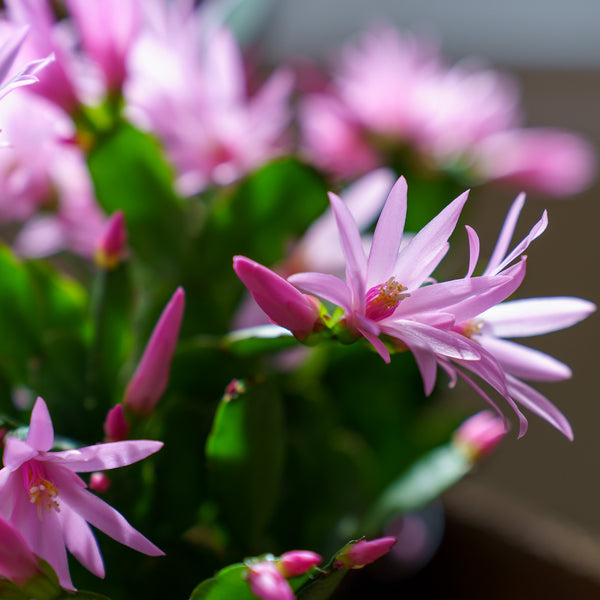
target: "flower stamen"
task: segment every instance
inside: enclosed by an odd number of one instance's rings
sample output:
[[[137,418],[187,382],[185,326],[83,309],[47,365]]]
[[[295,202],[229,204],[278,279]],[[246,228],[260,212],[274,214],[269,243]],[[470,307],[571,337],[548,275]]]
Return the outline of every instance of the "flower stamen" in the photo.
[[[400,301],[410,296],[410,293],[404,293],[407,288],[396,281],[394,277],[390,277],[384,284],[377,285],[368,290],[366,296],[366,316],[371,319],[377,321],[389,316],[394,312]]]
[[[57,499],[59,494],[58,490],[54,484],[48,477],[43,468],[36,464],[29,463],[28,468],[23,471],[23,476],[25,488],[29,498],[30,503],[37,505],[37,512],[39,520],[43,520],[43,512],[49,512],[53,509],[60,513],[60,506]]]

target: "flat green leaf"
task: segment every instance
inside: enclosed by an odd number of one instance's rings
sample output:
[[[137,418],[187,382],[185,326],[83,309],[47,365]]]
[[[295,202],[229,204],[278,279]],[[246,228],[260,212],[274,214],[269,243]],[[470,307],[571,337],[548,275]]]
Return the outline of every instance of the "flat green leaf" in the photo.
[[[206,446],[206,453],[210,479],[214,493],[223,513],[224,524],[229,527],[246,551],[251,553],[258,550],[262,536],[275,507],[279,495],[283,464],[284,437],[280,399],[275,389],[266,383],[248,385],[247,390],[239,395],[226,394],[220,402]]]
[[[470,471],[473,465],[465,453],[452,443],[434,449],[422,457],[385,490],[369,511],[360,529],[368,535],[377,533],[388,519],[394,515],[415,511],[431,502],[447,489],[456,483]]]

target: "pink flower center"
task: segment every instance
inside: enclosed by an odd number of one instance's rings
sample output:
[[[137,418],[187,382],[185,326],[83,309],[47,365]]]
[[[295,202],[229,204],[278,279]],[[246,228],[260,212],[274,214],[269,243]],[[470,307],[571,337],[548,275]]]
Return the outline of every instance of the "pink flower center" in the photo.
[[[375,286],[368,290],[366,294],[366,316],[374,321],[378,321],[393,314],[400,301],[410,296],[410,293],[404,293],[407,288],[396,281],[392,276],[387,282]]]
[[[29,461],[23,466],[22,471],[23,483],[31,503],[37,506],[38,519],[42,520],[44,511],[49,512],[53,509],[60,513],[60,507],[58,501],[58,490],[42,466],[36,461]]]

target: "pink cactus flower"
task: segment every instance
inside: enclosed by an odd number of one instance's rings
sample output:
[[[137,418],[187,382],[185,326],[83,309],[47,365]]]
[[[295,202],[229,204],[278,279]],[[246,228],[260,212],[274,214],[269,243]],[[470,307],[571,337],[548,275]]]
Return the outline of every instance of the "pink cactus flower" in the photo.
[[[287,281],[266,267],[243,256],[234,256],[233,263],[235,272],[250,291],[256,302],[273,322],[288,329],[301,341],[305,340],[311,333],[319,329],[320,323],[319,303],[313,298],[303,294]]]
[[[486,410],[478,413],[468,418],[457,430],[454,435],[454,441],[457,446],[466,453],[469,458],[474,461],[480,460],[492,453],[506,435],[507,430],[503,419],[491,411]]]
[[[166,11],[162,24],[147,24],[134,48],[130,64],[130,77],[125,88],[128,115],[137,125],[156,133],[163,142],[178,175],[178,187],[183,195],[192,195],[212,185],[227,185],[276,156],[281,155],[287,145],[285,133],[291,117],[290,102],[293,78],[287,70],[276,71],[254,94],[249,94],[241,52],[229,30],[210,25],[201,9],[185,15],[180,3],[172,3]]]
[[[158,451],[162,446],[162,442],[142,440],[110,443],[63,451],[51,452],[54,441],[52,422],[45,402],[39,397],[32,411],[29,431],[25,441],[11,436],[6,437],[3,460],[4,466],[0,471],[0,514],[19,531],[33,552],[50,564],[57,574],[62,587],[73,589],[67,561],[67,549],[90,571],[100,577],[104,577],[104,566],[97,542],[88,523],[98,528],[121,543],[147,555],[156,556],[164,553],[129,524],[121,514],[86,489],[86,484],[76,473],[110,469],[134,463]]]
[[[183,288],[179,287],[168,302],[155,326],[137,367],[126,388],[123,401],[124,406],[134,413],[142,415],[151,414],[164,392],[168,383],[171,363],[177,343],[185,305],[185,293]]]
[[[334,567],[340,569],[359,569],[377,560],[389,552],[392,547],[396,542],[396,537],[383,537],[372,540],[361,540],[357,542],[349,544],[343,551],[337,554],[334,563]]]
[[[76,24],[83,48],[100,68],[103,74],[107,88],[111,91],[119,91],[126,78],[128,57],[141,24],[141,4],[139,0],[67,0],[66,4],[70,15]]]
[[[383,334],[392,338],[418,354],[421,350],[448,357],[477,361],[479,353],[450,331],[455,319],[444,310],[462,300],[477,298],[485,292],[487,297],[502,299],[506,296],[505,288],[513,286],[514,274],[503,276],[468,278],[423,286],[448,250],[448,239],[454,228],[467,197],[466,193],[457,198],[417,234],[401,249],[406,208],[406,182],[401,177],[391,190],[376,227],[368,258],[365,253],[357,226],[347,206],[334,194],[330,194],[331,205],[335,215],[341,244],[346,261],[346,282],[333,275],[320,273],[301,273],[290,276],[288,280],[304,292],[316,295],[344,309],[343,325],[355,336],[366,338],[387,363],[390,359],[389,349],[379,336]]]

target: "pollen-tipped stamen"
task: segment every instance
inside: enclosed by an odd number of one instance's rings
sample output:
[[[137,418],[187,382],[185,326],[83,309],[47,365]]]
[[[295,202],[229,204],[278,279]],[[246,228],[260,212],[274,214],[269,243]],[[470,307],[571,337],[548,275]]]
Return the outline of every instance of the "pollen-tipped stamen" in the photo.
[[[410,296],[410,293],[405,293],[406,287],[396,281],[394,277],[390,277],[384,284],[380,284],[373,287],[368,290],[366,296],[366,316],[371,319],[377,321],[389,316],[394,312],[400,301]]]
[[[43,512],[49,512],[53,509],[60,513],[60,507],[58,501],[58,490],[54,484],[48,477],[43,468],[36,464],[29,463],[29,468],[23,471],[24,484],[31,504],[36,504],[38,517],[41,521],[43,518]]]

